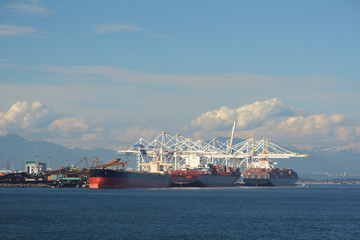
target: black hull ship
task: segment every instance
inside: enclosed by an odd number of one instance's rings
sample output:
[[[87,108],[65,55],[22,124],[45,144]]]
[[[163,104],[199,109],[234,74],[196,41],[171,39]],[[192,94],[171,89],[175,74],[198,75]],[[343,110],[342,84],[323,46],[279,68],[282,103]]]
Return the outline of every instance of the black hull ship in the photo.
[[[171,182],[170,175],[164,170],[164,166],[169,164],[163,164],[159,162],[153,162],[142,164],[149,171],[133,171],[122,169],[106,169],[105,167],[113,166],[118,163],[119,159],[115,159],[107,164],[96,168],[90,169],[89,188],[93,189],[106,188],[164,188],[169,187]],[[128,163],[121,163],[123,167]]]
[[[92,169],[90,173],[89,187],[94,189],[103,188],[165,188],[170,186],[170,177],[169,175],[153,173],[139,172],[134,172],[123,170],[101,169]]]
[[[297,174],[294,170],[290,169],[275,168],[271,161],[268,159],[261,159],[260,161],[254,162],[249,167],[243,174],[243,178],[245,185],[250,186],[295,186],[298,178]]]
[[[290,169],[283,169],[277,168],[271,169],[265,170],[267,169],[260,169],[256,168],[258,169],[252,169],[244,172],[243,176],[245,185],[250,186],[295,186],[298,178],[298,176],[296,172]]]
[[[240,174],[239,170],[234,171],[232,168],[227,168],[227,171],[225,166],[221,166],[217,165],[216,168],[211,166],[206,170],[176,170],[171,172],[171,186],[174,187],[229,187],[234,186],[234,182],[239,178],[241,174]]]

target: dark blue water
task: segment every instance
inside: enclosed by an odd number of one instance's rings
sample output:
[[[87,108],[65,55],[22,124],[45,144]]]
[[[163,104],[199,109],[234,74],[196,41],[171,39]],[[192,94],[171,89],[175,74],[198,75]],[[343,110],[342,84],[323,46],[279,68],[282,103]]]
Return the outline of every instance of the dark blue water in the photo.
[[[306,187],[234,188],[170,189],[138,189],[94,190],[90,189],[0,188],[0,239],[360,239],[360,185],[310,185]]]

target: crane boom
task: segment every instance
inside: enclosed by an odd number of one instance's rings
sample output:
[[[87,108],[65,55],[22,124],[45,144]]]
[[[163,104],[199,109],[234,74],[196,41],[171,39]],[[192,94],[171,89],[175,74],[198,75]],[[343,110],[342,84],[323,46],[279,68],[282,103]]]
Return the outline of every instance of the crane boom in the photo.
[[[109,161],[103,164],[102,164],[95,167],[101,169],[110,167],[115,166],[117,166],[117,168],[119,164],[120,165],[124,167],[126,164],[127,166],[127,162],[120,162],[121,158],[116,158],[114,159]]]

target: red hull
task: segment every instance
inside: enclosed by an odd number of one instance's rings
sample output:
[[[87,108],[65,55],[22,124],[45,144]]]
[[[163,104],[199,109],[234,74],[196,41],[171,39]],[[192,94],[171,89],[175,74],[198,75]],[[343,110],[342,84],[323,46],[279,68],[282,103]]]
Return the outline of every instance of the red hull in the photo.
[[[169,187],[169,183],[156,180],[133,179],[116,178],[100,177],[90,177],[89,182],[90,182],[89,187],[89,188],[93,189],[106,188],[164,188]]]
[[[106,188],[164,188],[169,187],[170,183],[170,175],[164,175],[148,173],[132,172],[112,170],[102,169],[95,169],[90,172],[89,187],[93,189]]]

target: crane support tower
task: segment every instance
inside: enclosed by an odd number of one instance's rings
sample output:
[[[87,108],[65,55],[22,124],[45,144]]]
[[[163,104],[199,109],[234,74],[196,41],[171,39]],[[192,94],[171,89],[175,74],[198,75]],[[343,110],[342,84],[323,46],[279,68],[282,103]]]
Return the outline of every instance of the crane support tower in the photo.
[[[311,155],[295,153],[276,144],[269,139],[265,138],[259,139],[254,138],[254,137],[233,145],[233,141],[236,123],[235,121],[232,130],[230,141],[222,142],[214,138],[210,141],[205,141],[201,139],[196,140],[192,138],[186,138],[178,133],[172,136],[164,131],[151,141],[140,138],[130,149],[118,151],[118,154],[129,155],[137,155],[137,170],[140,171],[143,166],[151,161],[156,161],[165,165],[172,170],[177,170],[187,168],[190,164],[193,166],[198,164],[200,169],[201,165],[213,164],[211,165],[219,164],[227,167],[248,169],[251,163],[259,161],[261,159],[304,157],[308,157]]]

